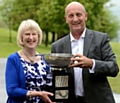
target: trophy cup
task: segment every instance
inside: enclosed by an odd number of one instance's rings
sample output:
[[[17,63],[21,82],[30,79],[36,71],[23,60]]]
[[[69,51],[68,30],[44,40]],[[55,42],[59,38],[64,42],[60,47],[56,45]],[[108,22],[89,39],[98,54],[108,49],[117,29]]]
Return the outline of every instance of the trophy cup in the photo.
[[[54,96],[50,98],[54,101],[59,102],[67,102],[70,98],[70,92],[71,88],[70,83],[71,76],[70,73],[67,72],[66,69],[70,63],[70,58],[74,55],[70,54],[57,53],[54,53],[50,54],[44,54],[44,56],[47,62],[50,64],[52,71],[51,70],[53,77],[52,82],[52,86],[49,88],[50,92],[54,93]]]

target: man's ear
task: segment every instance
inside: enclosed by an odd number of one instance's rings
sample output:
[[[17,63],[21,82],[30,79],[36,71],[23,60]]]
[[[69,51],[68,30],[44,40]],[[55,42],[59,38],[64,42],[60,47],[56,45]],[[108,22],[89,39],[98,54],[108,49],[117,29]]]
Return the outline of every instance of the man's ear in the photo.
[[[85,19],[87,22],[88,17],[88,13],[86,13],[85,15]]]
[[[67,23],[68,23],[66,19],[66,16],[64,16],[64,18],[66,22]]]

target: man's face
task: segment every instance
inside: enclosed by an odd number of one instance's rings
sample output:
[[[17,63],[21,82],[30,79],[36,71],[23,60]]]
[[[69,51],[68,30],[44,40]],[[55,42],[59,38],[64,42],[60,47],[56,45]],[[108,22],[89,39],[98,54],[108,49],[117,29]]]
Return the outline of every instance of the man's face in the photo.
[[[66,23],[68,24],[71,31],[71,32],[75,33],[73,32],[82,32],[84,29],[86,25],[85,22],[87,20],[87,16],[88,16],[86,12],[85,11],[83,6],[78,4],[73,4],[69,6],[66,10],[66,14],[65,19],[66,17]]]

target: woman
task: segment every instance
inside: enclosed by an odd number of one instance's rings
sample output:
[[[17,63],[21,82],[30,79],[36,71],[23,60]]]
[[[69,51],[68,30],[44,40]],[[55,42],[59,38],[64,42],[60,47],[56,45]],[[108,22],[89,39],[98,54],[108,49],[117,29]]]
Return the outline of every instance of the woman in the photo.
[[[50,68],[48,64],[45,61],[43,57],[44,56],[34,56],[39,53],[37,52],[36,51],[36,47],[41,44],[42,38],[42,32],[38,24],[34,21],[29,19],[30,20],[23,20],[18,29],[17,40],[18,46],[22,47],[22,49],[10,55],[7,60],[6,67],[5,77],[6,81],[6,89],[8,96],[7,103],[54,103],[50,100],[49,96],[53,96],[54,95],[50,92],[45,91],[45,88],[44,88],[47,84],[49,87],[52,83],[52,76],[49,76]]]

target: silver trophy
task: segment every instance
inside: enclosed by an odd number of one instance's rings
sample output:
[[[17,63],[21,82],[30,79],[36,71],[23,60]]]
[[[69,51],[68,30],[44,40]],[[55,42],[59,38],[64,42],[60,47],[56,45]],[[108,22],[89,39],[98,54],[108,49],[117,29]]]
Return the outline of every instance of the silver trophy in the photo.
[[[67,72],[66,69],[70,63],[71,56],[72,58],[73,56],[72,54],[62,53],[53,53],[51,54],[43,54],[45,59],[50,65],[52,69],[53,78],[52,82],[53,80],[52,88],[54,88],[52,92],[54,93],[54,99],[53,97],[54,101],[56,101],[61,102],[61,101],[63,102],[68,100],[70,96],[69,95],[71,87],[70,86],[70,73]]]

